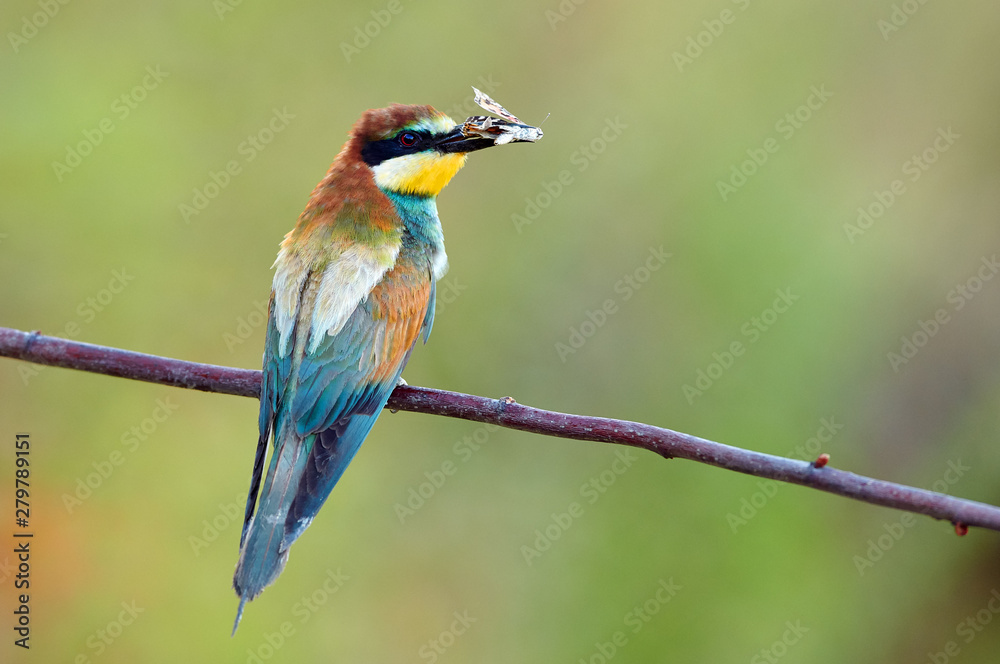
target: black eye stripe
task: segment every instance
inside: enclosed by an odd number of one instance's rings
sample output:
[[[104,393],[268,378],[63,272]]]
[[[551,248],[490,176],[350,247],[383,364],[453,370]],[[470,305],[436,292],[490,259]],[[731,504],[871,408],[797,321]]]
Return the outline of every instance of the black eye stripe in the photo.
[[[426,150],[426,143],[430,137],[426,132],[416,131],[404,131],[390,138],[369,142],[362,147],[361,154],[362,158],[368,166],[375,166],[389,159]],[[416,139],[411,143],[403,140],[408,135]]]

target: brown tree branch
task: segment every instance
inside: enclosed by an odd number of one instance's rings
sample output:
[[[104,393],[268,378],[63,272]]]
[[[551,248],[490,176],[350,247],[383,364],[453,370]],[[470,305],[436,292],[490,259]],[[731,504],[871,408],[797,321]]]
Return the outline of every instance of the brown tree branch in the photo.
[[[811,463],[755,452],[640,423],[546,411],[518,404],[511,398],[494,399],[423,387],[401,386],[394,390],[387,408],[476,421],[534,433],[572,439],[619,444],[646,449],[667,458],[682,458],[764,478],[797,484],[870,503],[951,521],[959,532],[969,525],[1000,531],[1000,507],[853,474],[818,463]],[[76,342],[0,327],[0,355],[39,364],[62,367],[204,391],[259,398],[261,372],[196,363]]]

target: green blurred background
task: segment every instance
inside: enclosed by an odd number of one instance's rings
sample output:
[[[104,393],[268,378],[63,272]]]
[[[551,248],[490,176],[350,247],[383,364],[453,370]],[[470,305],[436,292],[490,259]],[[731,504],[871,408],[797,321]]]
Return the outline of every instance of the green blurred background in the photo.
[[[1000,285],[988,263],[1000,247],[999,8],[995,2],[862,2],[410,3],[54,3],[8,0],[0,8],[0,114],[0,325],[191,360],[258,369],[264,337],[258,309],[268,296],[275,251],[362,110],[395,102],[431,104],[460,118],[473,113],[470,84],[484,89],[529,123],[548,117],[542,142],[475,154],[438,201],[451,262],[432,339],[415,352],[405,375],[409,383],[502,397],[545,408],[643,421],[762,451],[793,455],[826,425],[836,433],[822,447],[842,469],[999,503]],[[2,661],[91,662],[187,661],[502,662],[995,662],[999,644],[1000,534],[977,530],[960,540],[949,525],[804,489],[638,452],[626,468],[611,446],[552,439],[424,415],[386,413],[292,556],[280,580],[251,605],[236,638],[228,636],[237,603],[230,586],[256,435],[256,402],[0,360],[2,474],[12,478],[14,433],[30,432],[33,443],[32,649],[25,654],[11,644],[12,568],[3,565]],[[890,362],[906,337],[922,344],[906,363]],[[700,396],[684,392],[701,370],[716,376]],[[798,299],[783,313],[768,312],[779,289]],[[181,213],[197,192],[212,195],[196,216]],[[948,319],[926,338],[920,328],[941,308]],[[662,248],[670,257],[644,273],[651,250]],[[873,222],[858,227],[858,206],[873,209]],[[726,359],[731,343],[743,342],[743,355]],[[10,511],[13,480],[1,492]]]

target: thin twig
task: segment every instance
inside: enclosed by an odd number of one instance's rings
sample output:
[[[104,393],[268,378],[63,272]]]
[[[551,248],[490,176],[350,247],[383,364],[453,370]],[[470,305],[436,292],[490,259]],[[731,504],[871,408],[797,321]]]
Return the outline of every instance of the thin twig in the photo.
[[[870,478],[829,467],[822,462],[805,462],[741,449],[654,426],[627,421],[546,411],[522,405],[509,398],[493,399],[442,390],[402,385],[394,390],[386,408],[471,420],[539,434],[579,440],[612,443],[647,449],[667,458],[682,458],[764,478],[793,483],[866,502],[947,520],[959,526],[958,533],[970,525],[1000,531],[1000,507]],[[259,398],[261,372],[196,363],[76,342],[0,327],[0,355],[40,364],[63,367],[204,391]]]

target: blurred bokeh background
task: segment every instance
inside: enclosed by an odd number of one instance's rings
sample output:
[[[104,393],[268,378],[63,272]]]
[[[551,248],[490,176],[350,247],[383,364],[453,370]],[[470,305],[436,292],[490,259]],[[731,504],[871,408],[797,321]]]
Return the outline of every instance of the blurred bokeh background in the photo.
[[[438,200],[451,262],[430,344],[417,349],[404,375],[410,383],[515,399],[538,407],[638,420],[777,455],[829,452],[836,467],[988,502],[1000,503],[998,320],[1000,9],[995,2],[586,2],[432,3],[72,2],[8,0],[0,6],[0,325],[191,360],[258,369],[263,341],[262,319],[276,250],[362,110],[395,102],[432,104],[460,119],[475,112],[469,85],[483,89],[528,122],[546,120],[544,141],[475,154]],[[2,553],[4,661],[649,662],[995,662],[1000,642],[1000,534],[976,530],[957,539],[951,525],[702,466],[596,444],[563,441],[412,413],[385,414],[274,586],[251,604],[236,638],[228,636],[237,603],[230,586],[256,434],[257,404],[250,399],[197,393],[0,359],[4,524],[12,523],[14,433],[31,433],[34,542],[31,651],[12,646],[12,553]]]

